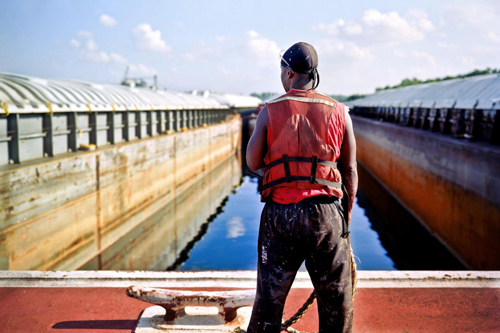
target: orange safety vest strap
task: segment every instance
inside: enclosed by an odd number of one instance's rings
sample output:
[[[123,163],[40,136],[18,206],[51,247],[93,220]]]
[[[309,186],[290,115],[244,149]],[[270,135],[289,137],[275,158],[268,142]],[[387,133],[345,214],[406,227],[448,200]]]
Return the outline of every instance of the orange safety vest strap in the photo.
[[[290,178],[286,177],[281,178],[270,182],[262,186],[262,191],[263,191],[273,186],[294,181],[301,181],[311,183],[311,177],[303,176],[290,176]],[[314,184],[318,184],[323,185],[339,188],[343,188],[341,183],[334,182],[319,178],[315,178],[314,180]]]
[[[262,191],[274,186],[285,183],[290,183],[293,181],[301,181],[308,182],[312,184],[317,184],[335,187],[338,188],[342,188],[342,183],[334,182],[320,178],[316,178],[317,165],[320,164],[336,167],[336,163],[329,161],[321,160],[315,155],[312,156],[312,158],[300,157],[290,157],[284,153],[281,159],[276,160],[270,163],[266,168],[269,170],[269,168],[277,165],[282,163],[284,165],[285,177],[267,183],[262,186]],[[307,162],[311,163],[311,174],[309,177],[305,176],[292,176],[290,172],[289,163],[290,161],[297,162]]]
[[[288,157],[288,161],[291,162],[307,162],[311,163],[313,162],[313,158],[305,157]],[[317,164],[321,164],[332,168],[336,168],[337,167],[337,163],[326,160],[321,159],[317,159]],[[275,166],[280,164],[283,163],[283,158],[280,158],[266,165],[266,170],[268,170]]]

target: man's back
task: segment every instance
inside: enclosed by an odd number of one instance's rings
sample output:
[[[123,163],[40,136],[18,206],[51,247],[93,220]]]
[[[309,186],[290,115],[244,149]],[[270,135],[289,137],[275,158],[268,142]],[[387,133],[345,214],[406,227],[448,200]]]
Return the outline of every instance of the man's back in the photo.
[[[342,141],[344,136],[345,120],[344,105],[324,95],[314,91],[291,89],[288,93],[268,103],[267,107],[269,118],[269,124],[267,134],[267,141],[268,151],[264,159],[265,165],[270,166],[274,162],[282,158],[283,153],[291,157],[289,165],[290,174],[301,177],[311,176],[312,163],[308,163],[303,160],[315,156],[322,161],[336,162],[340,155]],[[295,203],[306,198],[321,195],[342,198],[342,192],[340,188],[309,181],[303,182],[284,183],[262,191],[263,201],[268,197],[274,201],[282,204]],[[331,168],[332,164],[320,163],[314,168],[315,173],[314,178],[340,183],[341,179],[340,173],[336,167]],[[264,184],[272,182],[285,177],[283,165],[277,165],[267,171],[264,177]],[[292,161],[294,157],[303,157],[302,161]]]

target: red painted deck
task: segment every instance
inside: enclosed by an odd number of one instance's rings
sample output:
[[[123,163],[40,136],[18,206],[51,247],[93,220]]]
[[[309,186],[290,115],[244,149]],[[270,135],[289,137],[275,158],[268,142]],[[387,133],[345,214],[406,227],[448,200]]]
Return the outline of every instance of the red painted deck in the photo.
[[[355,317],[354,332],[359,333],[368,332],[427,333],[454,332],[500,332],[500,288],[360,288],[355,299]],[[0,332],[57,332],[61,333],[92,332],[133,332],[140,314],[149,304],[125,296],[125,288],[27,288],[5,287],[0,289]],[[292,289],[285,309],[287,318],[295,311],[309,295],[311,289]],[[317,320],[316,307],[314,306],[295,327],[300,330],[317,331]],[[213,288],[205,288],[202,290],[213,290]]]

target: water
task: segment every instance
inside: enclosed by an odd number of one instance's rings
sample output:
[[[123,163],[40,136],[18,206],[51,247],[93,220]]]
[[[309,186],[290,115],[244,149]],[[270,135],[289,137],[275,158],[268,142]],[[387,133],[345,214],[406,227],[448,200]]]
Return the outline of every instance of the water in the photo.
[[[80,269],[108,270],[255,270],[257,266],[257,245],[260,216],[264,204],[260,202],[257,179],[244,174],[240,160],[235,156],[221,164],[166,205],[139,223],[125,235]],[[379,184],[363,168],[359,167],[359,188],[352,214],[351,231],[351,244],[360,270],[459,270],[464,268],[454,257]]]
[[[422,270],[439,269],[465,269],[432,235],[431,235],[360,166],[360,189],[353,208],[351,226],[351,243],[356,259],[358,270],[385,270],[408,269]],[[245,176],[241,185],[227,198],[219,213],[208,225],[205,233],[186,255],[187,259],[176,267],[180,270],[255,270],[257,262],[257,241],[260,216],[263,206],[257,191],[257,179]],[[384,201],[382,205],[374,206],[380,201]]]
[[[257,179],[244,176],[242,184],[235,193],[230,195],[221,212],[210,224],[206,234],[189,253],[189,258],[180,266],[178,270],[255,270],[257,266],[257,244],[260,215],[264,204],[260,202],[260,197],[257,192]],[[387,252],[382,245],[376,232],[372,229],[363,209],[357,203],[357,199],[352,213],[351,234],[351,241],[354,252],[359,259],[357,260],[358,268],[363,269],[394,270],[395,266],[394,262],[388,257]]]
[[[257,262],[257,244],[260,214],[264,204],[260,202],[260,198],[257,193],[257,179],[245,176],[240,187],[236,189],[235,193],[230,195],[222,208],[221,212],[210,224],[206,234],[189,253],[189,258],[180,266],[178,270],[255,270]]]

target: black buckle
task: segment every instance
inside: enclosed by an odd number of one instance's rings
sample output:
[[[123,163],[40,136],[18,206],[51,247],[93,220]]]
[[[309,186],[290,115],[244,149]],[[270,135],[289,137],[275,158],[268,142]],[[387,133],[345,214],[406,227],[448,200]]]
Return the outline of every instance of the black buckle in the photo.
[[[289,164],[289,159],[288,155],[284,154],[282,156],[286,178],[287,183],[291,183],[293,181],[292,178],[290,171]]]
[[[316,174],[318,162],[318,156],[314,155],[312,157],[311,174],[310,179],[310,183],[313,184],[316,182]]]

